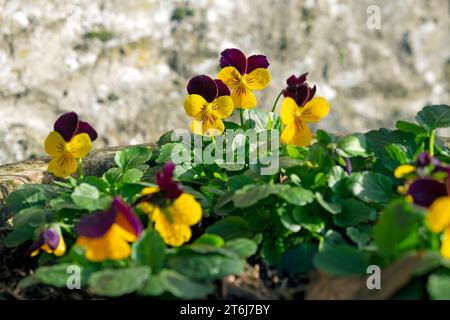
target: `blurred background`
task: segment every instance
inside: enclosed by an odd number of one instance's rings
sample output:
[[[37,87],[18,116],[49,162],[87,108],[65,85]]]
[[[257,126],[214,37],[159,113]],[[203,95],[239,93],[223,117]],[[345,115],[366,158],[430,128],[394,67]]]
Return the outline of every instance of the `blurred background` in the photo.
[[[91,122],[100,134],[95,147],[122,145],[153,141],[166,131],[173,128],[187,128],[189,121],[182,108],[188,79],[197,74],[217,75],[219,54],[224,48],[239,47],[248,55],[258,53],[269,56],[272,82],[266,90],[256,93],[260,107],[269,110],[289,75],[309,72],[308,82],[318,84],[318,95],[328,98],[332,111],[319,127],[338,133],[362,132],[382,126],[392,127],[397,119],[413,119],[415,113],[427,103],[450,103],[450,7],[449,0],[235,0],[66,0],[0,0],[0,164],[28,159],[43,155],[43,142],[58,115],[71,110],[78,112],[81,118]]]

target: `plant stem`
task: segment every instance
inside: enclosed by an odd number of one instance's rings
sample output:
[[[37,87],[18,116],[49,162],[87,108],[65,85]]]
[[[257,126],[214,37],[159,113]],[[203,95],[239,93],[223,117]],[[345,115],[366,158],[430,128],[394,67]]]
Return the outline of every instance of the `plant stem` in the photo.
[[[240,118],[241,125],[242,127],[244,123],[243,114],[244,111],[243,108],[239,108]]]
[[[278,95],[274,103],[272,108],[272,112],[275,112],[276,107],[279,100],[282,94],[282,90]]]
[[[84,177],[83,165],[83,161],[80,157],[80,159],[77,159],[78,165],[78,177],[79,179],[83,179]]]
[[[434,156],[434,150],[435,140],[436,130],[434,130],[436,129],[432,130],[430,137],[429,144],[429,148],[430,156]]]

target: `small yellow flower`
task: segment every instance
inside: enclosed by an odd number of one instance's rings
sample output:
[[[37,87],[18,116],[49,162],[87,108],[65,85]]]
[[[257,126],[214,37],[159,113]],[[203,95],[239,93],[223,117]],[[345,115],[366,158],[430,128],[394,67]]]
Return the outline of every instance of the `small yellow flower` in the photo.
[[[435,200],[429,208],[427,218],[427,224],[430,230],[435,233],[439,233],[444,232],[441,248],[441,252],[442,256],[446,258],[450,258],[450,196],[445,196],[439,198]]]
[[[221,70],[218,74],[217,78],[221,80],[232,90],[231,97],[234,103],[237,108],[250,109],[255,107],[257,103],[256,98],[253,93],[253,91],[264,89],[269,83],[271,79],[269,71],[268,72],[269,63],[266,57],[262,55],[254,55],[247,58],[239,49],[226,49],[221,54],[220,62]]]
[[[285,127],[280,137],[281,143],[298,146],[307,146],[311,143],[313,138],[312,133],[307,123],[316,123],[326,116],[329,112],[329,105],[325,98],[319,97],[313,98],[302,107],[298,106],[295,100],[290,97],[286,97],[283,101],[281,109],[281,119]]]
[[[187,88],[189,94],[186,98],[184,104],[184,108],[187,115],[194,118],[190,126],[192,132],[202,135],[211,135],[213,136],[222,134],[225,128],[222,119],[226,118],[232,114],[234,107],[233,102],[229,95],[231,91],[219,80],[215,80],[205,75],[201,75],[193,78],[189,81]]]
[[[45,150],[52,158],[48,166],[48,171],[58,177],[65,178],[76,172],[77,168],[77,160],[86,157],[92,146],[92,142],[97,138],[97,134],[93,128],[86,122],[78,120],[78,115],[72,111],[59,117],[54,125],[54,130],[47,137],[44,144]]]
[[[42,250],[50,254],[53,254],[58,257],[63,255],[66,251],[66,246],[63,238],[59,230],[53,228],[49,228],[41,232],[38,238],[38,240],[33,243],[30,248],[30,252],[31,258],[39,254],[40,250]]]

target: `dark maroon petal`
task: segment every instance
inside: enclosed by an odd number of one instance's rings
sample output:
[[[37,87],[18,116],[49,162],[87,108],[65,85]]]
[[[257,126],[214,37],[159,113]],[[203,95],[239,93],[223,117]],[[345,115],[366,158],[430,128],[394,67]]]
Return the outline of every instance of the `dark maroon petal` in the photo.
[[[309,96],[307,101],[311,100],[314,96],[316,92],[316,85],[315,85],[311,88],[310,89]]]
[[[107,211],[103,211],[88,215],[85,215],[78,223],[75,227],[75,232],[80,236],[91,238],[98,238],[104,235],[108,231],[115,221],[116,217],[116,210],[111,206]]]
[[[267,68],[269,67],[269,63],[267,57],[263,55],[251,55],[247,60],[247,68],[246,73],[248,74],[252,72],[254,70],[258,68]]]
[[[79,121],[78,123],[78,127],[75,134],[86,133],[88,134],[92,142],[97,139],[97,133],[93,127],[87,122],[83,121]]]
[[[217,79],[213,80],[215,81],[218,91],[217,97],[223,96],[227,96],[230,95],[230,91],[228,87],[222,81],[222,80]]]
[[[309,73],[305,73],[297,77],[295,75],[291,75],[287,80],[287,85],[290,86],[296,86],[304,84],[305,80],[306,82],[306,78],[308,74]]]
[[[238,49],[234,48],[232,49],[227,49],[223,51],[222,51],[220,59],[220,67],[223,68],[229,66],[235,67],[243,76],[246,72],[247,68],[247,60],[243,52]]]
[[[162,172],[158,172],[156,175],[156,181],[160,189],[164,194],[165,198],[172,200],[178,198],[183,192],[180,184],[173,181],[173,173],[175,166],[171,161],[165,164]]]
[[[56,121],[54,125],[54,130],[60,134],[64,139],[68,143],[72,138],[77,130],[78,126],[78,115],[74,112],[69,112],[60,116]]]
[[[136,236],[139,238],[143,230],[143,226],[141,221],[139,218],[130,207],[119,198],[115,197],[112,203],[112,206],[117,213],[118,214],[122,214],[128,222],[133,229]]]
[[[297,103],[298,106],[302,106],[308,101],[310,90],[306,83],[301,85],[297,86],[296,98],[295,99]]]
[[[215,81],[211,77],[204,75],[199,75],[191,78],[187,86],[187,90],[189,94],[197,94],[203,97],[206,101],[211,102],[216,98],[218,93],[218,89]]]
[[[408,194],[412,196],[414,203],[421,206],[428,207],[438,198],[447,195],[446,184],[430,179],[418,179],[411,184],[408,190]]]

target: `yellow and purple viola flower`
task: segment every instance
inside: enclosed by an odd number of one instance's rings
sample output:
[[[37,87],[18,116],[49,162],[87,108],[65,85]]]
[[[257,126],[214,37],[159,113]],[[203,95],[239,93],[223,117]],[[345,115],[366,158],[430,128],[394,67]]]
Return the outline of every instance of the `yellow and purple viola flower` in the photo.
[[[128,205],[119,198],[114,198],[110,207],[107,211],[103,211],[85,216],[76,224],[75,231],[78,236],[76,244],[85,248],[85,255],[88,260],[95,262],[100,262],[106,260],[121,260],[130,256],[131,252],[131,243],[139,239],[143,229],[142,223],[139,218]]]
[[[225,50],[221,53],[220,62],[221,71],[218,74],[217,78],[221,80],[232,90],[231,97],[236,108],[250,109],[255,107],[257,103],[256,98],[253,93],[253,91],[265,89],[264,88],[270,83],[271,77],[268,70],[269,64],[267,57],[263,55],[253,55],[247,58],[239,49],[234,48]]]
[[[227,86],[220,80],[214,80],[208,76],[204,75],[199,75],[191,79],[186,87],[189,94],[186,98],[184,104],[184,108],[187,115],[194,118],[190,126],[192,132],[202,135],[209,135],[213,136],[222,134],[225,128],[222,120],[230,116],[233,111],[234,107],[233,101],[230,97],[230,92]]]
[[[316,123],[326,116],[329,112],[329,105],[325,98],[321,97],[314,97],[316,90],[316,86],[310,87],[306,81],[307,73],[297,77],[293,75],[287,79],[287,87],[283,92],[284,97],[280,113],[282,122],[285,126],[280,138],[281,143],[298,146],[306,146],[312,143],[313,137],[310,129],[307,123]]]
[[[141,197],[136,203],[142,211],[149,215],[150,220],[154,223],[155,230],[159,232],[165,243],[175,247],[180,246],[184,243],[190,240],[192,233],[190,227],[196,224],[200,221],[202,214],[202,210],[200,205],[192,195],[183,192],[181,185],[173,180],[173,173],[175,166],[173,163],[167,163],[164,167],[162,172],[157,173],[156,180],[158,187],[152,187],[144,188],[141,193]]]
[[[97,138],[97,132],[91,127],[89,123],[79,120],[78,115],[74,112],[69,112],[59,117],[54,125],[54,130],[47,137],[44,144],[45,150],[52,158],[48,166],[48,171],[58,177],[65,178],[69,176],[77,171],[77,159],[82,159],[88,154],[92,146],[92,142]]]
[[[38,239],[29,247],[30,255],[33,257],[39,254],[40,250],[42,250],[50,254],[54,254],[56,256],[63,256],[66,250],[66,246],[63,238],[61,233],[55,228],[49,228],[42,231],[39,235]]]

